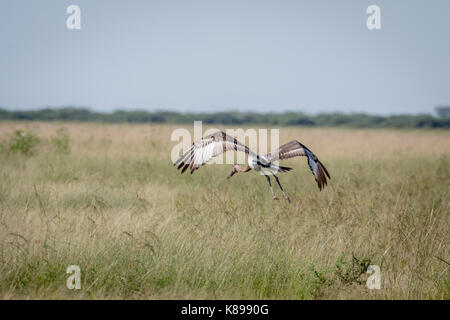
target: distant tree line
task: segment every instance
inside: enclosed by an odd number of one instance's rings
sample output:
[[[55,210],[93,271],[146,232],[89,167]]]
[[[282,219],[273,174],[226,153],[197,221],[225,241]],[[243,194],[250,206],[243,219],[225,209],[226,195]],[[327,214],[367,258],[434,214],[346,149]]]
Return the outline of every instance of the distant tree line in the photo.
[[[269,113],[239,112],[195,113],[184,113],[164,111],[151,112],[138,110],[132,111],[117,111],[110,113],[95,112],[85,108],[65,107],[67,108],[18,111],[11,111],[0,109],[0,120],[56,121],[71,121],[117,123],[163,123],[174,124],[191,123],[195,120],[200,120],[207,124],[245,125],[260,124],[286,126],[318,126],[341,127],[370,128],[450,128],[450,117],[445,116],[437,117],[425,114],[419,115],[398,115],[382,116],[359,113],[344,114],[340,113],[322,113],[315,115],[310,115],[299,112]]]

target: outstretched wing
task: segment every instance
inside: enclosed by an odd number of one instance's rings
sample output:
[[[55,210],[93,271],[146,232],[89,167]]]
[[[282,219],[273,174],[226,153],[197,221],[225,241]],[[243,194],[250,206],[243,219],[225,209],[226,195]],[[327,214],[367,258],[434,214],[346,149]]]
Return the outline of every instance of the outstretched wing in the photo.
[[[235,138],[232,137],[221,131],[209,135],[199,140],[194,142],[190,149],[179,158],[173,165],[178,165],[178,169],[182,168],[181,174],[189,168],[191,169],[191,174],[201,166],[205,164],[214,157],[215,157],[229,150],[241,151],[249,154],[251,152],[248,147],[241,143]]]
[[[273,151],[267,154],[266,156],[271,162],[290,158],[298,156],[306,156],[307,158],[308,164],[314,176],[320,190],[326,185],[327,185],[327,181],[326,177],[331,178],[327,170],[323,164],[319,160],[308,148],[296,140],[292,140]]]

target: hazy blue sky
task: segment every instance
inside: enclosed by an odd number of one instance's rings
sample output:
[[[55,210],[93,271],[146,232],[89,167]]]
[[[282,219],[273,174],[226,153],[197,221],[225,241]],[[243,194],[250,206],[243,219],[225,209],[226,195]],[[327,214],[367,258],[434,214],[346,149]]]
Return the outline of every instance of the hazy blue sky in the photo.
[[[41,0],[37,1],[0,0],[0,105],[9,109],[39,108],[44,106],[81,105],[104,111],[119,109],[166,109],[188,111],[242,110],[263,111],[293,110],[314,113],[321,111],[366,112],[381,114],[431,112],[436,105],[450,104],[450,1],[376,0],[327,1],[197,0],[126,1],[74,0]],[[366,8],[372,4],[380,5],[382,30],[371,31],[366,28]],[[81,6],[81,30],[70,31],[66,28],[67,8],[71,3]]]

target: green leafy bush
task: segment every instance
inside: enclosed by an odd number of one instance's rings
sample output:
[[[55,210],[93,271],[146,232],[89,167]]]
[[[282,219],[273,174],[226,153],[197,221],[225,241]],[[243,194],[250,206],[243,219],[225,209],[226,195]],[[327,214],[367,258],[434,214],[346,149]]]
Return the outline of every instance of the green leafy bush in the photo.
[[[360,277],[367,272],[367,270],[371,262],[371,260],[367,258],[360,259],[356,257],[353,253],[351,261],[345,261],[345,255],[343,254],[338,260],[335,265],[335,275],[340,279],[342,284],[350,284],[355,283],[362,284]]]
[[[12,152],[19,152],[28,155],[32,153],[39,142],[39,138],[33,134],[32,133],[28,133],[21,130],[16,130],[10,141],[9,146],[9,150]]]
[[[62,128],[57,131],[57,135],[51,138],[51,142],[58,152],[67,154],[70,150],[69,149],[69,136],[66,129]]]

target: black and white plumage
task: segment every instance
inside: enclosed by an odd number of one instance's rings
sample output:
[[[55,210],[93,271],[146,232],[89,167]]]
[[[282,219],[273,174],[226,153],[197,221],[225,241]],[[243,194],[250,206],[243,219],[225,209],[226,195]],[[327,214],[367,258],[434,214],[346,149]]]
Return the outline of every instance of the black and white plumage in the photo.
[[[178,165],[178,169],[182,168],[181,174],[189,167],[192,173],[200,167],[205,164],[213,158],[227,151],[231,151],[231,150],[244,152],[248,154],[254,154],[249,148],[238,141],[237,139],[230,136],[221,131],[211,134],[193,143],[190,149],[179,158],[173,165]]]
[[[227,178],[229,178],[237,172],[247,172],[253,169],[262,173],[267,179],[271,189],[274,199],[278,199],[274,194],[271,184],[269,175],[273,175],[277,182],[285,198],[290,201],[283,189],[275,173],[290,171],[292,168],[274,165],[275,161],[282,160],[298,156],[306,156],[308,164],[314,176],[320,190],[327,184],[327,177],[330,178],[328,171],[315,155],[306,146],[295,140],[293,140],[281,146],[275,150],[265,155],[258,155],[236,139],[221,131],[219,131],[194,142],[190,149],[186,152],[174,163],[183,174],[189,167],[191,174],[213,158],[227,151],[240,151],[248,154],[248,168],[243,168],[238,165],[234,165],[233,168]]]

